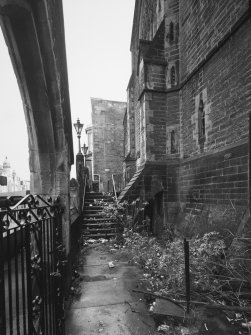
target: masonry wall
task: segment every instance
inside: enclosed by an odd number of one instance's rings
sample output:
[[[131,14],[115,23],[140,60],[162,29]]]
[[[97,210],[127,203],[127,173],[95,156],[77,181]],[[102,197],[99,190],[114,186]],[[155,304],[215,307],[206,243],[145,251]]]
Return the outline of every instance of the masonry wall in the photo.
[[[249,19],[238,31],[193,77],[184,87],[181,92],[182,135],[183,151],[183,157],[190,157],[199,153],[198,138],[196,129],[197,123],[196,116],[197,110],[196,101],[196,97],[200,94],[204,95],[204,100],[206,107],[206,139],[204,151],[208,152],[239,141],[248,137],[249,126],[248,123],[248,113],[251,107],[250,90],[249,83],[251,79],[251,38],[249,30],[251,22]]]
[[[124,138],[123,121],[126,110],[126,102],[118,102],[91,98],[92,108],[92,116],[93,138],[93,174],[100,174],[100,191],[107,192],[108,182],[111,178],[112,174],[122,174],[123,170],[123,163],[124,151],[123,144]]]
[[[249,6],[249,0],[232,0],[212,1],[180,0],[180,23],[181,65],[181,80],[185,79],[212,50],[217,44],[221,42],[228,33],[232,30],[234,26],[248,10]]]
[[[174,226],[178,234],[188,235],[214,230],[236,230],[244,212],[249,208],[249,175],[248,168],[249,116],[251,109],[251,25],[249,0],[230,1],[165,0],[165,17],[159,24],[155,34],[151,34],[150,21],[154,25],[153,14],[142,5],[140,23],[134,22],[133,32],[139,31],[138,39],[145,35],[147,41],[138,41],[134,38],[132,51],[134,55],[134,69],[137,73],[134,80],[135,132],[136,152],[146,149],[146,156],[137,160],[138,169],[142,169],[141,182],[137,184],[136,193],[148,200],[158,201],[153,192],[163,192],[163,225]],[[145,131],[145,146],[142,145],[143,133]],[[159,166],[157,174],[154,165]],[[135,195],[132,184],[131,193]],[[144,120],[145,126],[140,125]]]
[[[178,180],[179,207],[184,216],[180,222],[183,231],[195,232],[219,229],[223,231],[230,230],[235,231],[243,214],[247,210],[249,201],[248,172],[248,155],[249,115],[251,107],[250,91],[251,73],[251,37],[250,32],[251,22],[250,18],[242,22],[241,18],[247,8],[247,1],[232,1],[219,3],[211,2],[206,6],[198,6],[198,1],[181,1],[181,17],[180,28],[182,69],[181,74],[180,106],[181,116],[181,159]],[[205,111],[205,142],[202,149],[199,144],[198,113],[200,99],[203,99]],[[229,38],[225,39],[230,29],[240,25]]]

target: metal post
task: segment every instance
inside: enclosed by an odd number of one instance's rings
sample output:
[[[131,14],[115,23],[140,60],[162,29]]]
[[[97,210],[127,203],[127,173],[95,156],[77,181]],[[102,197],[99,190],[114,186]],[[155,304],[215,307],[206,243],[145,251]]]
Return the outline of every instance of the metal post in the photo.
[[[30,236],[31,226],[32,225],[28,224],[25,227],[25,240],[26,258],[27,284],[27,302],[28,308],[27,312],[28,316],[28,334],[33,334],[33,320],[32,301],[32,277],[31,258],[31,238]]]
[[[79,207],[79,213],[83,212],[82,211],[83,204],[84,186],[85,188],[84,181],[84,156],[81,154],[77,154],[76,157],[76,174],[79,187],[78,201]]]
[[[79,150],[78,154],[81,154],[81,146],[80,141],[81,135],[78,135],[78,138]]]
[[[184,240],[184,245],[185,263],[185,275],[186,289],[186,293],[187,309],[187,313],[191,312],[190,311],[190,277],[189,260],[189,243],[185,238]]]
[[[5,304],[5,293],[4,274],[4,262],[3,243],[3,227],[2,218],[0,215],[0,334],[6,335],[6,323]]]

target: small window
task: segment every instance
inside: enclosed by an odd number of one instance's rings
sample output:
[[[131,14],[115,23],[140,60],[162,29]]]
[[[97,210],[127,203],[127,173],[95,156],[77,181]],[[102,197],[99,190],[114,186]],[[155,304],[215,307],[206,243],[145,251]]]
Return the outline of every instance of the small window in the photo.
[[[201,149],[204,149],[205,137],[206,134],[205,133],[206,128],[205,125],[205,108],[204,103],[202,97],[200,99],[198,113],[198,128],[199,142]]]
[[[176,139],[176,135],[174,130],[172,130],[171,133],[170,140],[171,150],[171,154],[175,154],[177,151]]]
[[[174,26],[173,22],[170,22],[169,29],[169,41],[172,42],[174,41]]]
[[[174,87],[176,82],[176,77],[175,68],[173,65],[170,72],[170,79],[171,87]]]

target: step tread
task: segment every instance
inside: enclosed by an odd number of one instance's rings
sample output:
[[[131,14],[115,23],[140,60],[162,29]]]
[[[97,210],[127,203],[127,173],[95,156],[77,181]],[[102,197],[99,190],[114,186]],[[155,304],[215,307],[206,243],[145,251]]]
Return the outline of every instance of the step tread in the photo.
[[[90,206],[88,205],[84,205],[84,209],[92,209],[101,210],[105,208],[105,206],[95,205]]]
[[[89,227],[96,226],[106,226],[117,225],[117,223],[115,222],[107,222],[102,223],[86,223],[82,226],[91,226]]]
[[[84,211],[83,210],[84,215],[82,227],[82,234],[85,239],[94,238],[94,239],[114,237],[117,235],[117,222],[116,218],[112,218],[104,212],[106,205],[100,205],[95,202],[102,201],[109,204],[114,203],[114,199],[110,196],[99,192],[91,193],[89,192],[85,194]]]
[[[117,235],[117,233],[110,233],[106,234],[93,234],[85,235],[84,237],[85,239],[94,238],[102,238],[113,237]]]
[[[95,229],[96,228],[89,229],[85,229],[82,231],[83,233],[88,232],[88,233],[93,232],[103,232],[107,231],[116,230],[116,227],[112,228],[103,228]]]
[[[109,222],[117,222],[117,220],[116,219],[108,218],[95,218],[97,219],[89,218],[85,218],[83,221],[83,223],[94,223],[98,222],[96,223]]]

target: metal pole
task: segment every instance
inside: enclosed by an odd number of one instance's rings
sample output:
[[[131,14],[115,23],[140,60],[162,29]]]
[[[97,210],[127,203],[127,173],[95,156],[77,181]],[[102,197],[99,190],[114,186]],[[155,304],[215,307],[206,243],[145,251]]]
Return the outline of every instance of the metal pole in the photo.
[[[187,309],[187,313],[191,312],[190,311],[190,278],[189,261],[189,243],[185,238],[184,240],[184,245],[185,263],[185,275],[186,289],[186,293]]]
[[[78,140],[79,148],[79,152],[77,152],[81,154],[81,146],[80,141],[81,135],[78,135]]]
[[[5,293],[4,274],[4,261],[3,242],[3,229],[2,216],[0,216],[0,333],[4,335],[6,334],[6,323],[5,304]]]

